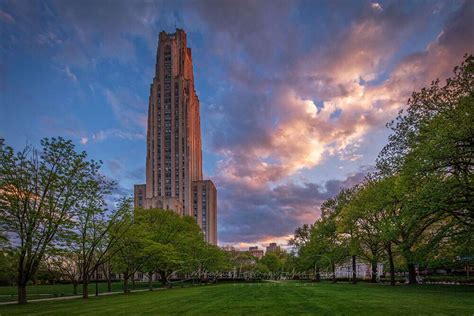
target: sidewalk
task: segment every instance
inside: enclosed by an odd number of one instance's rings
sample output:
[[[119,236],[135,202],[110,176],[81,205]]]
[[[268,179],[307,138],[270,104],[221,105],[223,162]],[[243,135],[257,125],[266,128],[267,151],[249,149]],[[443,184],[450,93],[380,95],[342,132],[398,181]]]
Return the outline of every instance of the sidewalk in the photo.
[[[51,301],[63,300],[74,299],[82,298],[82,295],[71,295],[73,296],[68,296],[56,297],[40,299],[34,299],[28,300],[28,303],[42,302]],[[106,296],[110,295],[123,294],[123,290],[119,292],[107,292],[99,293],[99,296]],[[0,305],[13,305],[17,304],[17,301],[10,301],[6,302],[0,302]],[[149,289],[141,289],[137,290],[131,290],[130,293],[142,292],[149,291]],[[95,294],[89,295],[89,298],[93,298],[97,297]],[[156,288],[152,291],[162,290],[166,288],[164,288]]]

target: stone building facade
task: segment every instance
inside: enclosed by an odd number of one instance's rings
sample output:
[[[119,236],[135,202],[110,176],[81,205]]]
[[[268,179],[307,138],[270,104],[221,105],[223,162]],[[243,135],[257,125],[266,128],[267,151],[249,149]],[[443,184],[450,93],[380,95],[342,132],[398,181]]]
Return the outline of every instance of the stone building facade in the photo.
[[[161,32],[159,36],[155,74],[150,90],[148,114],[146,166],[146,184],[134,185],[134,201],[136,207],[149,208],[159,208],[173,210],[179,214],[194,217],[202,229],[207,241],[212,244],[217,244],[217,191],[211,180],[203,180],[202,167],[202,150],[200,120],[200,103],[194,87],[193,67],[191,49],[187,46],[186,33],[178,28],[175,33]],[[196,200],[194,195],[196,191],[199,195]]]

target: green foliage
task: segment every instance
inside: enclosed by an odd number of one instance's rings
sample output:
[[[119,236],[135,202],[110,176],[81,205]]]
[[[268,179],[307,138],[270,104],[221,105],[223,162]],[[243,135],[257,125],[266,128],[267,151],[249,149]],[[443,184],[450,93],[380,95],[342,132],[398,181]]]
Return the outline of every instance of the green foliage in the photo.
[[[295,230],[294,237],[291,238],[288,243],[290,246],[294,246],[297,250],[298,249],[303,246],[307,243],[310,237],[311,230],[312,226],[305,224],[300,227],[299,227]]]
[[[129,274],[138,271],[153,273],[159,273],[163,282],[168,282],[168,278],[175,273],[183,273],[194,274],[199,278],[206,272],[216,272],[229,267],[227,255],[217,247],[206,243],[200,228],[192,217],[183,217],[169,210],[153,209],[137,209],[135,212],[133,226],[124,236],[118,247],[117,255],[112,259],[115,270]]]
[[[38,151],[29,145],[22,151],[15,154],[11,147],[1,148],[0,156],[0,231],[6,233],[17,255],[18,271],[17,281],[21,294],[19,298],[19,303],[26,303],[25,285],[35,275],[45,254],[53,244],[60,245],[66,235],[74,229],[74,217],[76,213],[101,186],[100,163],[88,161],[86,152],[77,153],[72,142],[61,138],[46,138],[41,141],[42,149]]]
[[[258,263],[259,265],[263,265],[267,268],[269,272],[276,273],[281,272],[284,266],[285,262],[285,258],[277,253],[278,252],[267,252]]]
[[[334,273],[334,266],[347,258],[350,253],[350,239],[348,243],[348,235],[339,231],[338,226],[338,219],[344,206],[348,201],[349,197],[353,194],[351,190],[342,190],[335,198],[326,200],[321,207],[322,217],[312,227],[310,234],[309,241],[301,248],[300,255],[307,264],[307,268],[314,266],[315,270],[320,268],[331,269]]]
[[[135,213],[135,223],[141,231],[145,232],[144,237],[146,241],[145,251],[148,255],[145,264],[146,270],[152,272],[158,271],[164,280],[167,280],[170,275],[175,272],[187,270],[191,270],[198,265],[200,250],[204,248],[205,242],[199,227],[191,217],[182,217],[175,213],[170,211],[157,209],[149,210],[137,210]]]
[[[0,253],[0,285],[9,285],[13,284],[16,280],[17,258],[18,257],[15,253],[8,249],[2,249]]]

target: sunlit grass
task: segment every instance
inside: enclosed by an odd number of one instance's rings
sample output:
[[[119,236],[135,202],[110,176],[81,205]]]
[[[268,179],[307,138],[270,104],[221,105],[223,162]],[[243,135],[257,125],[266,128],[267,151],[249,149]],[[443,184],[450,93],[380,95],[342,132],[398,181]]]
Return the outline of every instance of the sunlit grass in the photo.
[[[33,303],[26,306],[0,306],[0,315],[25,314],[100,315],[152,314],[237,315],[262,314],[273,315],[306,314],[410,315],[423,314],[470,315],[474,314],[474,287],[464,286],[412,286],[400,285],[395,287],[375,284],[342,284],[290,282],[280,283],[254,283],[199,286],[158,291],[134,293],[127,295],[117,295],[92,298],[88,300],[76,299],[64,301]]]

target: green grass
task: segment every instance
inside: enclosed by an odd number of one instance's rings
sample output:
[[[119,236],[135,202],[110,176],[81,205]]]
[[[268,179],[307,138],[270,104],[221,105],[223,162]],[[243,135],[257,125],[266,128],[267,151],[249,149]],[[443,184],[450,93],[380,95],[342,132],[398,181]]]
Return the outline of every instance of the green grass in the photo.
[[[50,298],[54,297],[69,296],[73,296],[73,286],[69,284],[57,284],[55,285],[32,285],[27,287],[27,295],[28,299]],[[17,287],[8,286],[0,287],[0,302],[13,301],[17,301]],[[123,291],[123,282],[112,282],[112,292],[118,292]],[[135,282],[135,289],[143,289],[148,288],[148,282]],[[107,283],[99,283],[99,294],[107,291]],[[94,296],[95,292],[95,283],[89,284],[89,293]],[[82,293],[82,285],[78,285],[77,291],[79,295]],[[162,283],[154,283],[154,288],[160,287]],[[129,281],[129,288],[132,289],[132,283]]]
[[[474,287],[466,286],[446,286],[428,285],[412,286],[400,285],[395,287],[373,284],[347,284],[283,282],[281,283],[246,283],[199,286],[166,290],[99,297],[86,300],[78,299],[49,302],[34,303],[24,306],[0,306],[0,315],[36,314],[79,315],[124,315],[135,314],[164,315],[168,314],[213,315],[249,315],[254,314],[269,315],[318,314],[371,315],[474,315]]]

